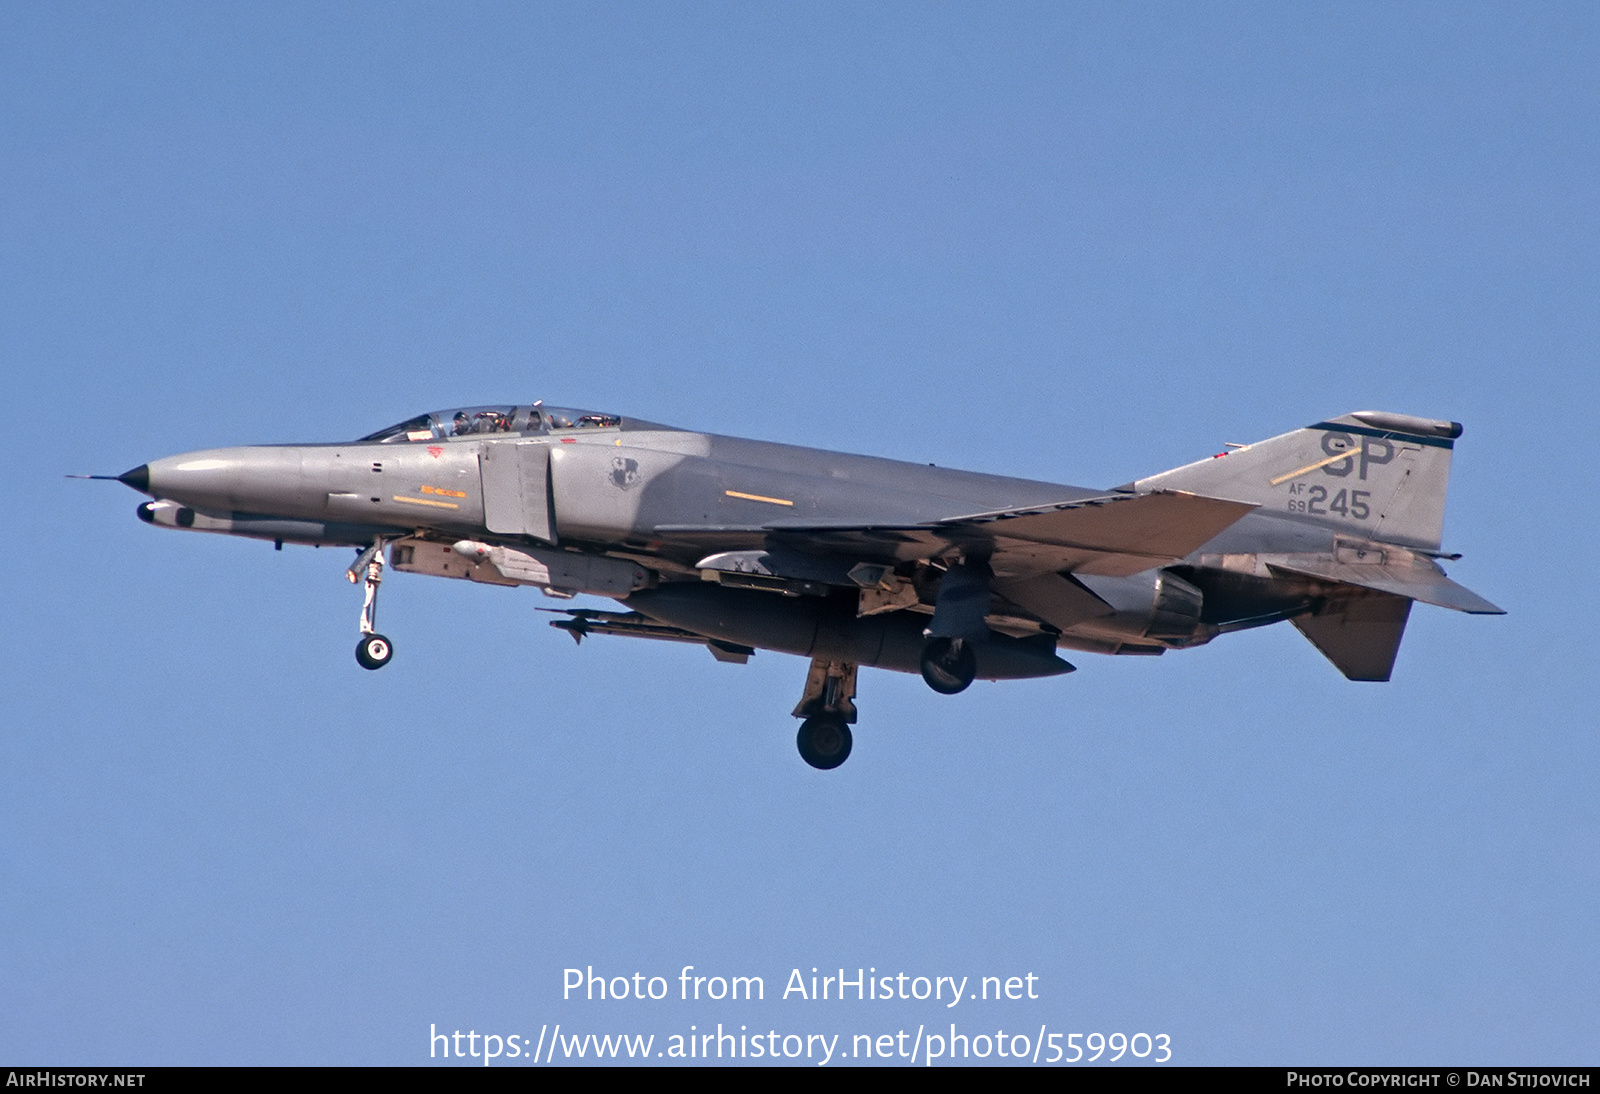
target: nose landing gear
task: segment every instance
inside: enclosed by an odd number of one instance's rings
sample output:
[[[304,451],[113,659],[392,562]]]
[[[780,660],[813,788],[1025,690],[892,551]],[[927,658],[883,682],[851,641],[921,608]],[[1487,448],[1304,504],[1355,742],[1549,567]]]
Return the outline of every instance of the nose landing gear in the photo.
[[[375,621],[378,588],[382,579],[384,539],[379,538],[360,554],[346,575],[350,583],[362,582],[364,586],[364,600],[359,627],[362,637],[356,649],[356,660],[365,669],[376,670],[390,662],[394,647],[388,638],[376,632]]]
[[[374,634],[364,636],[358,644],[356,651],[356,659],[361,666],[370,670],[375,670],[384,666],[392,658],[393,648],[389,640],[381,635]]]

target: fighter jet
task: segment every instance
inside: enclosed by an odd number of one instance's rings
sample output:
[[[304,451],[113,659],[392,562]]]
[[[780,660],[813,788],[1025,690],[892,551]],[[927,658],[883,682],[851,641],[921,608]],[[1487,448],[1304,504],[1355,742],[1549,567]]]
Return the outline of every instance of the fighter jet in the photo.
[[[1148,656],[1201,645],[1222,634],[1288,620],[1349,680],[1389,680],[1413,600],[1473,614],[1504,614],[1444,574],[1441,532],[1450,458],[1462,425],[1385,412],[1357,411],[1109,489],[1088,489],[690,431],[602,412],[532,403],[428,412],[347,443],[220,448],[157,459],[114,478],[151,497],[136,513],[153,526],[358,550],[347,577],[364,588],[356,660],[371,671],[389,664],[395,645],[376,629],[377,596],[385,563],[399,571],[509,586],[530,585],[557,599],[590,593],[618,601],[625,610],[559,609],[552,624],[574,637],[613,635],[705,645],[719,661],[744,662],[759,648],[811,659],[796,716],[799,754],[814,768],[834,769],[851,754],[858,667],[919,673],[935,692],[957,694],[974,681],[1042,677],[1074,671],[1059,651]]]

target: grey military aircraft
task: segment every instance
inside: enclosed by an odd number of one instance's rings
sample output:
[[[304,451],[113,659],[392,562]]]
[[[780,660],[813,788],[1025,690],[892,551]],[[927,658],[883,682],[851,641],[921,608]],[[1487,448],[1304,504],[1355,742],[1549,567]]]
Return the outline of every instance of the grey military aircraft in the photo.
[[[360,552],[347,576],[365,587],[356,660],[368,670],[388,665],[395,647],[376,627],[376,599],[385,563],[405,572],[540,589],[557,598],[590,593],[620,601],[625,612],[567,608],[553,624],[577,639],[602,634],[704,644],[718,660],[744,662],[759,648],[800,655],[812,661],[795,715],[800,754],[814,768],[836,768],[851,753],[858,665],[918,673],[937,693],[957,694],[973,681],[1041,677],[1074,671],[1057,651],[1152,655],[1204,644],[1220,634],[1288,620],[1349,680],[1388,680],[1413,600],[1480,615],[1502,611],[1445,576],[1441,532],[1450,458],[1462,425],[1384,412],[1354,412],[1110,489],[1093,490],[695,432],[607,413],[534,404],[465,407],[424,414],[348,443],[223,448],[186,453],[142,465],[114,478],[153,498],[137,514],[152,525],[296,544],[351,546]]]

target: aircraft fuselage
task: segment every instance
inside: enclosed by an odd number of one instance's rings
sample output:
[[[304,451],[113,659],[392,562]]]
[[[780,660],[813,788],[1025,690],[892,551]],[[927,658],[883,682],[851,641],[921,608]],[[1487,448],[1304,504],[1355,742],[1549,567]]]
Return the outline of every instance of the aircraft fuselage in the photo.
[[[848,751],[856,665],[920,672],[937,691],[959,691],[973,678],[1003,679],[1071,672],[1057,649],[1150,654],[1201,644],[1226,631],[1290,619],[1353,679],[1386,679],[1412,599],[1478,612],[1499,610],[1448,580],[1435,563],[1453,424],[1363,411],[1108,491],[681,430],[609,415],[533,405],[427,414],[354,443],[217,448],[155,460],[119,477],[152,497],[139,514],[152,524],[290,543],[355,546],[363,552],[349,575],[368,589],[358,659],[369,669],[387,663],[393,647],[375,631],[375,599],[384,559],[401,571],[612,597],[631,610],[625,614],[576,609],[555,624],[578,638],[598,632],[705,644],[722,660],[742,660],[761,647],[811,657],[800,749],[815,766],[834,766]]]

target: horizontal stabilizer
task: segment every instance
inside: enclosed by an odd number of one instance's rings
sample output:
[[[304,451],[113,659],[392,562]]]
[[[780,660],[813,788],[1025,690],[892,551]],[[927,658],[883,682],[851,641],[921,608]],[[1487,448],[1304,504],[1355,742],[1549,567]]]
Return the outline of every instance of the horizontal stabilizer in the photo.
[[[1318,650],[1348,678],[1354,681],[1389,681],[1412,601],[1404,597],[1379,594],[1365,594],[1328,603],[1314,615],[1295,617],[1292,622]]]
[[[1471,614],[1506,614],[1503,610],[1447,577],[1436,564],[1420,559],[1411,564],[1395,565],[1352,564],[1338,561],[1295,557],[1289,560],[1267,560],[1272,569],[1387,593]]]

